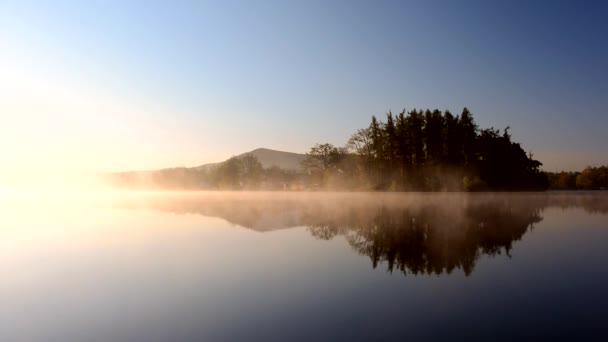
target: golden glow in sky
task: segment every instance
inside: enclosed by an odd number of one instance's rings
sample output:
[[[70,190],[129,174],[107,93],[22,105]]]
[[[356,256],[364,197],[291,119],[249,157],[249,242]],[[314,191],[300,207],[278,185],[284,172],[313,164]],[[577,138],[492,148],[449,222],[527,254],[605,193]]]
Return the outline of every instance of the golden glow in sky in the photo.
[[[3,129],[0,135],[0,184],[21,185],[61,184],[87,181],[101,172],[138,169],[150,169],[177,166],[193,166],[205,162],[205,157],[187,145],[187,132],[177,133],[178,129],[159,119],[153,110],[121,101],[102,88],[96,89],[92,83],[82,87],[82,82],[74,81],[74,75],[68,74],[19,55],[10,55],[10,51],[0,56],[0,107]]]
[[[480,127],[512,128],[514,138],[543,163],[546,171],[580,170],[586,166],[606,164],[607,123],[605,87],[606,33],[590,27],[601,20],[601,12],[582,5],[578,17],[569,11],[558,11],[553,19],[539,25],[538,20],[550,18],[545,9],[538,14],[512,9],[518,23],[515,30],[507,16],[492,17],[472,9],[464,12],[460,6],[413,6],[396,3],[381,10],[370,4],[351,6],[354,16],[337,3],[321,8],[313,4],[281,7],[267,3],[234,5],[198,2],[178,7],[170,3],[142,6],[136,2],[13,2],[0,2],[0,183],[11,183],[78,178],[98,172],[192,166],[219,161],[260,147],[302,153],[318,142],[343,146],[354,131],[367,125],[371,116],[413,108],[471,109]],[[444,15],[441,25],[427,25],[429,19]],[[374,20],[359,20],[378,10]],[[389,28],[378,23],[400,23]]]

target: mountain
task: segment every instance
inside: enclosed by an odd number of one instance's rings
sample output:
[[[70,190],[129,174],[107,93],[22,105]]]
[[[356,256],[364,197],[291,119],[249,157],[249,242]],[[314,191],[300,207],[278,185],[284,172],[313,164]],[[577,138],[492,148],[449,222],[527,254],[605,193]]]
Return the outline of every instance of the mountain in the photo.
[[[273,166],[276,166],[286,170],[292,170],[297,171],[301,170],[301,163],[304,159],[306,155],[296,153],[280,151],[264,148],[260,148],[235,156],[238,157],[242,157],[246,155],[252,155],[258,159],[264,168],[269,168]],[[195,169],[204,170],[209,170],[222,164],[224,162],[219,162],[217,163],[211,163],[205,164],[195,167]]]

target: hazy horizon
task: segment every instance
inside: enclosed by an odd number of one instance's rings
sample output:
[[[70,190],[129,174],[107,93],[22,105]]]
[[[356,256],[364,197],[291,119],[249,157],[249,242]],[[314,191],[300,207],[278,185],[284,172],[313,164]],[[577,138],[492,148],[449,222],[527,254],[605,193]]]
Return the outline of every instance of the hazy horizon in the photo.
[[[477,340],[593,340],[605,335],[608,241],[608,21],[607,1],[440,1],[119,0],[0,0],[0,334],[0,342],[230,341]]]
[[[373,114],[381,118],[390,110],[433,108],[459,113],[465,105],[470,109],[480,127],[510,128],[515,140],[542,162],[546,171],[581,170],[588,165],[607,165],[608,116],[603,113],[608,106],[606,24],[606,3],[548,2],[491,4],[480,2],[424,4],[385,2],[383,6],[362,2],[312,2],[287,4],[279,2],[178,3],[148,2],[24,2],[0,3],[0,109],[5,129],[0,136],[1,157],[0,179],[39,177],[40,169],[53,180],[110,171],[146,170],[213,163],[260,147],[303,154],[318,141],[343,146],[354,131],[366,125]]]

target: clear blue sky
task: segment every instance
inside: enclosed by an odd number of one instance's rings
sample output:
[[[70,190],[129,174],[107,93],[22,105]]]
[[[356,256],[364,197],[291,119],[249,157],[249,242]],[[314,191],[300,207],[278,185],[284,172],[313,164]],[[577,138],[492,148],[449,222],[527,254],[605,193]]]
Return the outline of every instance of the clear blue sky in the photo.
[[[480,127],[512,128],[513,137],[545,164],[547,170],[580,169],[589,164],[608,164],[608,2],[578,1],[409,1],[241,1],[193,2],[175,1],[0,1],[0,68],[1,90],[10,91],[0,109],[4,126],[12,131],[1,143],[25,146],[12,160],[26,163],[22,154],[45,153],[50,164],[63,153],[77,159],[84,159],[102,169],[135,169],[203,164],[259,147],[302,152],[318,141],[344,145],[352,131],[367,126],[371,115],[414,108],[450,109],[458,114],[467,105]],[[52,97],[62,98],[59,105]]]

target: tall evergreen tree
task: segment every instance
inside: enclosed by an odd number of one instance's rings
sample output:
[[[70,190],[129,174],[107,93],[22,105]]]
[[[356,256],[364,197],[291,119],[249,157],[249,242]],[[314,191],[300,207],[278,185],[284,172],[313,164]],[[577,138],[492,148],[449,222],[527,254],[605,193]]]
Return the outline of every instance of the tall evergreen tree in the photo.
[[[456,165],[460,163],[461,159],[460,147],[462,144],[460,141],[458,133],[459,121],[459,116],[454,117],[450,111],[446,109],[445,114],[445,124],[444,128],[445,132],[445,142],[444,153],[446,162],[451,165]]]
[[[387,114],[387,120],[385,128],[386,132],[386,151],[387,167],[392,171],[398,158],[398,145],[397,134],[394,120],[392,112],[389,111]]]
[[[422,110],[418,111],[415,109],[407,113],[408,115],[407,119],[410,132],[410,142],[412,146],[412,155],[413,163],[417,168],[422,166],[425,160],[423,136],[424,118]]]
[[[429,109],[425,111],[424,138],[426,149],[426,158],[427,164],[438,164],[441,162],[443,154],[443,118],[439,110],[434,110],[432,113]]]
[[[405,180],[408,173],[411,169],[412,161],[412,154],[410,134],[410,130],[407,119],[405,115],[405,109],[400,112],[397,118],[396,130],[397,140],[398,156],[400,168],[400,180],[402,189],[405,185]]]
[[[372,120],[369,127],[371,135],[372,140],[372,144],[373,156],[374,154],[372,169],[373,171],[372,176],[378,184],[383,184],[384,180],[384,167],[385,157],[384,148],[385,150],[384,141],[384,131],[381,123],[377,120],[375,116],[372,116]]]
[[[462,144],[461,151],[464,161],[465,167],[470,167],[474,165],[477,159],[476,152],[477,127],[469,110],[465,107],[460,117],[459,124],[459,135],[461,136]]]

